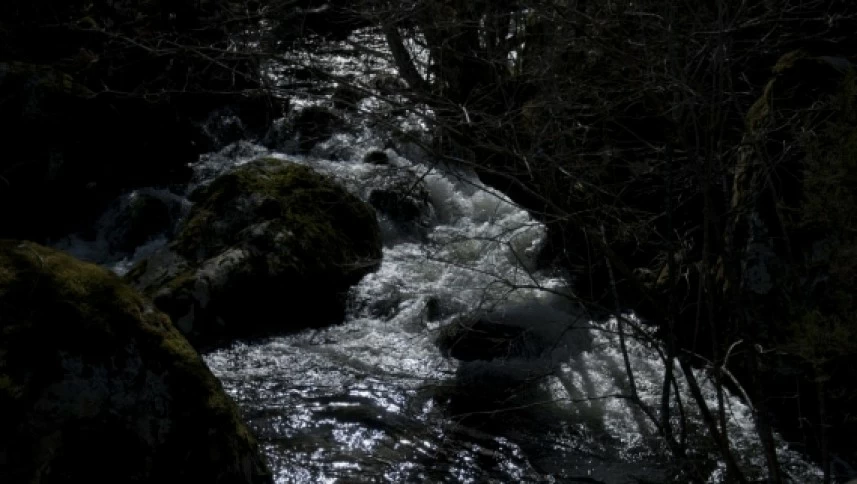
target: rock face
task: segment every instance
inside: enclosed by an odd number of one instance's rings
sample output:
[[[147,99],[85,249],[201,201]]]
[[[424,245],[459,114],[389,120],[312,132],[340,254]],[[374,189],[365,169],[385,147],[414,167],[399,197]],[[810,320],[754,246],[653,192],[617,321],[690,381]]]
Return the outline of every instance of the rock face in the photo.
[[[192,195],[195,205],[175,241],[164,251],[129,272],[128,279],[153,298],[158,307],[172,316],[178,327],[196,344],[214,343],[230,338],[301,329],[342,320],[348,288],[377,267],[381,259],[381,235],[374,211],[366,204],[327,178],[305,167],[273,159],[262,159],[225,174]]]
[[[854,217],[857,206],[857,70],[846,58],[814,55],[799,51],[784,55],[774,68],[774,78],[768,83],[762,97],[751,108],[747,118],[748,131],[735,170],[731,216],[726,243],[735,259],[724,264],[721,274],[724,293],[743,303],[735,309],[747,321],[740,335],[764,348],[778,349],[760,356],[763,381],[745,383],[750,388],[763,388],[772,398],[774,410],[786,415],[802,415],[800,432],[813,452],[815,443],[829,438],[830,446],[848,453],[839,457],[857,463],[857,448],[853,441],[855,425],[852,413],[857,401],[853,385],[857,374],[852,363],[857,351],[857,302],[853,296],[857,291],[857,221]],[[794,388],[804,389],[794,396]],[[793,420],[784,419],[788,427]]]
[[[0,240],[0,409],[0,482],[171,482],[266,483],[272,481],[256,442],[240,418],[237,408],[188,342],[163,315],[117,277],[98,267],[32,243]]]

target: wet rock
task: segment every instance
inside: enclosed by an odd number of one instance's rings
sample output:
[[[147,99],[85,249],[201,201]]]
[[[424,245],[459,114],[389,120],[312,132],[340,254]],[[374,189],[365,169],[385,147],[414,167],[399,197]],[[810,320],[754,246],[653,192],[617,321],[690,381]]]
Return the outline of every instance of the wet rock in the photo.
[[[373,150],[366,153],[363,158],[363,162],[368,164],[381,165],[388,165],[390,161],[388,156],[385,152],[378,150]]]
[[[192,195],[195,205],[173,243],[161,253],[142,263],[127,275],[130,281],[154,299],[157,306],[169,314],[194,344],[206,345],[238,337],[294,330],[341,321],[349,287],[377,268],[381,258],[381,237],[378,223],[371,208],[330,180],[306,167],[272,159],[262,159],[225,174]]]
[[[506,360],[510,359],[538,361],[548,368],[560,362],[567,361],[570,356],[591,350],[592,339],[589,332],[588,315],[579,313],[579,309],[561,296],[540,301],[512,304],[491,310],[459,317],[444,326],[436,337],[436,344],[444,355],[464,361]]]
[[[331,99],[335,108],[346,111],[354,111],[362,100],[367,97],[367,93],[365,91],[346,83],[340,83],[334,90],[331,96]]]
[[[288,109],[288,100],[276,97],[262,90],[243,94],[232,102],[211,112],[202,126],[205,137],[200,143],[205,151],[217,151],[232,143],[247,139],[259,140],[264,143],[267,137],[277,136],[275,120],[283,117]],[[270,147],[275,148],[280,146],[273,142]]]
[[[62,147],[66,141],[78,131],[77,124],[72,122],[71,113],[86,108],[85,98],[92,93],[69,75],[52,67],[16,62],[0,62],[0,129],[4,137],[4,154],[0,160],[0,174],[3,178],[3,187],[0,191],[0,216],[4,220],[0,230],[0,237],[31,237],[43,235],[51,225],[65,226],[63,219],[77,211],[88,211],[99,202],[96,190],[87,189],[87,182],[79,176],[69,176],[70,169],[74,169],[74,162]],[[57,199],[64,199],[61,205]]]
[[[435,218],[435,211],[428,191],[420,179],[414,174],[408,171],[394,172],[393,175],[383,180],[380,187],[371,191],[369,195],[369,203],[395,225],[398,231],[410,236],[415,235],[423,237]]]
[[[216,105],[195,100],[196,107],[177,102],[171,104],[148,102],[141,97],[116,100],[97,95],[73,76],[57,68],[18,62],[0,64],[0,128],[7,140],[0,166],[6,188],[0,191],[0,204],[4,221],[0,230],[0,236],[44,240],[70,232],[90,223],[121,193],[140,186],[183,183],[191,173],[181,161],[190,161],[198,155],[204,136],[195,120],[195,115]]]
[[[483,317],[476,319],[463,318],[453,322],[444,327],[437,338],[436,343],[444,356],[466,361],[506,359],[513,357],[519,357],[532,354],[537,342],[533,333],[521,327],[512,326]]]
[[[154,191],[140,190],[129,194],[118,201],[114,210],[119,213],[108,212],[108,215],[113,216],[112,220],[102,222],[103,231],[110,242],[110,251],[130,252],[156,236],[161,235],[170,236],[174,226],[183,213],[183,208],[180,197],[171,196]]]
[[[379,287],[362,297],[355,292],[350,295],[348,303],[348,313],[355,316],[388,321],[395,317],[398,312],[401,305],[405,298],[398,286],[391,284],[384,284],[383,287]]]
[[[0,482],[159,482],[198,481],[218,483],[267,483],[272,481],[255,439],[242,422],[237,408],[187,340],[176,330],[165,315],[151,308],[151,304],[113,274],[60,252],[31,243],[0,240],[0,398]]]
[[[464,312],[467,309],[465,304],[460,301],[454,301],[447,298],[432,296],[426,303],[424,310],[424,316],[427,321],[438,321],[449,317],[455,314]]]
[[[227,145],[243,139],[247,136],[247,131],[244,124],[231,108],[224,108],[212,112],[202,126],[205,136],[205,149],[208,151],[216,151],[221,149]]]
[[[372,191],[369,198],[369,203],[374,207],[395,221],[407,223],[417,221],[425,211],[428,204],[427,196],[424,191],[416,189],[410,191],[409,187],[396,187],[398,188],[380,189]]]
[[[374,77],[372,81],[372,86],[382,95],[393,95],[401,93],[407,89],[406,83],[396,75],[392,74],[381,74]]]
[[[263,135],[259,141],[261,145],[271,150],[288,153],[297,151],[297,141],[294,133],[292,129],[291,124],[287,118],[282,118],[273,121],[267,132]]]
[[[289,99],[275,96],[264,90],[256,90],[245,93],[239,98],[231,104],[231,106],[250,134],[256,137],[264,133],[272,124],[275,119],[279,119],[288,112],[290,103]]]
[[[300,152],[305,153],[309,152],[315,145],[331,137],[336,131],[344,126],[343,120],[338,116],[329,110],[325,108],[317,106],[312,106],[304,109],[297,115],[294,121],[294,126],[298,134],[298,148]]]

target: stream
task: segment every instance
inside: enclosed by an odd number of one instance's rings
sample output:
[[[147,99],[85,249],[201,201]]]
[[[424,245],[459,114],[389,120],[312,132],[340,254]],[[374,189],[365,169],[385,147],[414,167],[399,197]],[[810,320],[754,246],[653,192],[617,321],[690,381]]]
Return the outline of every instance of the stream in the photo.
[[[188,192],[232,168],[265,155],[309,166],[332,177],[364,200],[390,177],[408,176],[420,181],[431,202],[417,226],[405,227],[379,214],[385,240],[382,266],[351,289],[345,322],[331,327],[238,343],[203,355],[204,359],[239,406],[261,442],[278,483],[434,482],[467,483],[535,482],[642,483],[691,481],[678,469],[652,423],[631,399],[625,362],[618,342],[618,321],[592,321],[567,298],[566,282],[556,274],[533,270],[544,230],[527,212],[481,184],[473,174],[440,165],[411,144],[389,144],[387,135],[361,120],[362,112],[378,108],[369,98],[349,117],[349,126],[301,156],[285,144],[273,147],[244,139],[201,157],[190,186],[179,188],[152,187],[124,194],[102,217],[90,236],[72,235],[53,244],[81,258],[97,262],[121,274],[169,240],[169,229],[132,249],[117,251],[110,241],[135,196],[156,197],[169,205],[175,226],[189,210]],[[435,341],[450,326],[474,316],[489,318],[495,324],[524,331],[529,339],[513,351],[487,359],[458,360],[446,357]],[[749,477],[764,477],[764,458],[754,430],[752,410],[737,397],[725,395],[731,445]],[[655,349],[644,337],[628,338],[628,358],[641,402],[658,410],[664,367]],[[725,470],[679,376],[678,384],[685,411],[684,425],[697,470],[713,483],[725,482]],[[820,481],[820,471],[779,440],[781,461],[795,483]],[[716,406],[717,394],[703,369],[697,373],[710,406]],[[365,153],[384,149],[389,165],[362,163]],[[395,122],[411,130],[421,128],[418,119],[403,117]],[[282,308],[284,317],[313,319],[313,315]],[[678,404],[673,403],[674,427],[681,426]]]

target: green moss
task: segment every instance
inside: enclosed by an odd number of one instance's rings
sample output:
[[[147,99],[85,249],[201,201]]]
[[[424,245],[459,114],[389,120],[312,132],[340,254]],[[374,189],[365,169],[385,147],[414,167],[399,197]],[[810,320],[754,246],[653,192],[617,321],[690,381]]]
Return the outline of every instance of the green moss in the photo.
[[[807,59],[811,57],[805,50],[796,50],[785,54],[778,59],[772,70],[774,74],[781,74],[795,66],[800,61]]]
[[[8,267],[0,266],[0,286],[12,283],[15,278],[15,273]]]
[[[852,315],[857,313],[857,302],[854,297],[857,290],[857,173],[857,74],[852,70],[843,78],[836,95],[830,98],[822,123],[809,123],[797,133],[805,154],[801,190],[803,194],[802,203],[788,220],[793,230],[809,234],[824,243],[814,248],[807,261],[807,271],[820,270],[829,276],[828,291],[816,297],[816,303],[824,316],[843,324],[852,324],[857,334],[857,324]]]
[[[751,134],[758,135],[767,122],[770,114],[770,108],[772,100],[772,93],[774,85],[774,80],[768,82],[761,97],[752,105],[748,112],[746,119],[747,126]]]
[[[89,16],[78,19],[76,23],[78,28],[89,30],[93,30],[98,29],[98,24],[94,18]]]
[[[139,315],[144,303],[142,299],[115,276],[95,265],[81,262],[67,255],[35,244],[3,241],[0,244],[0,265],[5,273],[14,272],[16,278],[0,281],[0,293],[10,301],[17,301],[16,307],[31,302],[34,320],[47,319],[52,325],[69,324],[50,317],[57,313],[61,313],[74,324],[95,330],[108,332],[112,330],[112,322],[118,319],[128,319],[129,315]]]
[[[169,249],[154,257],[148,267],[137,270],[131,280],[154,298],[159,307],[175,318],[184,318],[182,327],[195,344],[205,346],[243,337],[305,328],[307,323],[296,324],[291,318],[273,317],[284,306],[313,311],[316,316],[311,324],[321,325],[341,320],[345,302],[343,295],[350,286],[376,267],[382,256],[381,233],[373,209],[330,179],[306,167],[271,158],[262,158],[223,175],[191,195],[195,204]]]
[[[756,149],[754,158],[755,184],[744,196],[757,198],[767,225],[779,232],[769,242],[786,269],[777,279],[777,286],[766,306],[769,328],[762,346],[777,347],[777,356],[768,356],[770,379],[803,388],[816,388],[818,394],[797,395],[809,416],[814,406],[823,401],[826,422],[815,423],[808,418],[810,432],[824,425],[832,435],[846,436],[853,433],[853,409],[857,403],[857,394],[852,390],[857,373],[852,363],[857,356],[857,222],[857,72],[844,60],[834,57],[811,57],[800,51],[783,57],[774,69],[776,76],[767,86],[764,94],[748,113],[748,123]]]
[[[140,280],[142,276],[146,271],[148,267],[148,260],[144,259],[133,266],[131,270],[124,276],[125,280],[133,284]]]
[[[110,272],[91,264],[80,262],[66,254],[27,242],[0,241],[0,286],[0,402],[5,410],[0,417],[0,455],[12,451],[22,455],[14,464],[22,475],[37,475],[46,467],[62,476],[91,476],[93,465],[122,482],[167,482],[178,476],[214,482],[269,482],[269,477],[254,439],[241,420],[239,411],[197,353],[166,316],[152,309],[149,302]],[[62,403],[45,390],[68,378],[86,378],[64,372],[66,361],[82,361],[94,378],[106,378],[107,384],[131,392],[105,401],[75,400],[77,392],[61,394]],[[168,429],[162,441],[150,442],[146,431],[129,422],[124,412],[129,412],[141,422],[157,422],[160,429]],[[105,408],[97,421],[80,421],[73,409]],[[167,386],[165,390],[137,388],[135,382],[146,374]],[[148,401],[138,402],[128,396],[164,391],[153,399],[167,402],[165,408]],[[79,459],[84,449],[92,458]],[[142,369],[138,363],[126,365],[129,360],[144,362]],[[33,413],[31,406],[45,409]]]
[[[20,398],[23,396],[24,390],[23,386],[15,382],[7,375],[0,374],[0,401],[4,399],[11,400],[15,400]]]
[[[829,363],[836,360],[845,361],[857,354],[857,318],[852,313],[840,316],[817,308],[810,308],[796,315],[790,327],[791,335],[788,349],[791,353],[799,356],[820,371]]]
[[[264,158],[240,168],[215,180],[212,184],[194,193],[192,197],[196,203],[175,242],[175,247],[181,254],[194,260],[204,259],[233,246],[246,236],[241,225],[251,219],[253,223],[268,222],[274,225],[271,233],[290,234],[298,244],[290,244],[290,249],[296,252],[292,260],[316,260],[322,267],[315,267],[321,270],[354,263],[356,257],[379,257],[380,231],[372,232],[372,227],[377,227],[374,212],[362,202],[328,178],[300,165],[286,165],[281,160]],[[215,226],[231,223],[240,225],[231,230]],[[320,258],[311,254],[324,254]],[[350,237],[358,233],[361,237]],[[248,209],[255,213],[246,214]]]
[[[196,274],[194,270],[187,270],[181,272],[166,283],[165,287],[171,291],[175,291],[183,289],[188,287],[192,284],[195,279]]]
[[[802,116],[808,113],[812,104],[827,102],[826,96],[834,95],[841,87],[841,81],[849,63],[846,59],[826,56],[813,56],[802,49],[784,54],[773,68],[774,77],[766,84],[763,94],[749,110],[746,120],[751,133],[755,135],[764,134],[764,129],[767,125],[774,130],[781,129],[785,125],[794,123],[792,115],[798,112]]]

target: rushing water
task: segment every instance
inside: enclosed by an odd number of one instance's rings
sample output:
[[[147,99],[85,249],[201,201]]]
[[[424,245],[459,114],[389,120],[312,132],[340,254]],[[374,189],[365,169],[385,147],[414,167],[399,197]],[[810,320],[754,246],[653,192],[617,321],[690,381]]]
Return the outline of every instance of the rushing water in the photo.
[[[667,452],[644,413],[620,395],[628,395],[627,374],[616,337],[616,322],[591,323],[564,298],[562,281],[532,271],[532,263],[544,230],[526,212],[481,186],[472,175],[447,171],[388,152],[392,167],[360,163],[363,153],[379,144],[369,133],[344,133],[330,142],[343,157],[342,145],[350,146],[343,161],[275,154],[245,141],[201,158],[192,186],[207,183],[220,173],[266,153],[289,163],[305,163],[337,179],[362,198],[388,178],[410,174],[422,177],[433,207],[425,218],[428,222],[419,235],[396,229],[397,225],[381,216],[386,240],[382,267],[353,287],[346,322],[332,327],[234,345],[205,355],[205,360],[240,406],[263,443],[278,482],[641,482],[661,482],[674,472]],[[529,330],[538,337],[525,351],[487,361],[460,362],[443,357],[435,342],[440,330],[463,315],[490,313],[496,322]],[[93,242],[70,238],[64,246],[81,257],[94,258],[120,272],[167,240],[159,236],[129,253],[112,251],[108,235],[123,218],[122,210],[139,192],[122,197],[101,220],[102,230]],[[630,358],[642,400],[657,408],[663,367],[654,350],[635,340],[629,340]],[[728,402],[732,441],[747,469],[762,469],[761,453],[754,438],[750,410],[733,397]],[[812,482],[815,471],[782,448],[798,482]],[[147,190],[146,195],[164,197],[179,214],[187,212],[187,200],[169,191]],[[712,483],[723,480],[723,467],[703,450],[700,455]],[[690,412],[691,441],[700,449],[710,448],[698,419]],[[714,406],[717,395],[707,385],[708,398]],[[292,313],[288,317],[312,319],[313,315]]]
[[[405,146],[387,150],[390,166],[361,163],[364,153],[389,143],[368,125],[354,122],[352,127],[313,149],[310,156],[285,155],[243,140],[200,158],[191,186],[180,192],[146,188],[125,195],[102,217],[93,239],[73,236],[56,244],[80,257],[96,261],[120,273],[164,244],[189,207],[186,193],[231,168],[263,155],[278,157],[285,163],[303,163],[332,176],[362,199],[394,177],[420,177],[432,203],[416,232],[380,216],[385,238],[383,265],[352,289],[347,318],[341,325],[233,345],[203,356],[237,402],[261,440],[278,483],[355,482],[663,482],[677,474],[668,452],[646,415],[629,398],[628,376],[618,340],[617,321],[591,322],[564,297],[564,281],[533,270],[533,261],[545,230],[523,210],[480,184],[472,174],[445,170]],[[489,360],[461,362],[444,357],[435,342],[444,327],[472,314],[487,314],[505,326],[525,329],[534,336],[523,350]],[[128,206],[141,195],[162,199],[169,208],[169,225],[162,234],[131,248],[111,235],[127,220]],[[764,461],[753,430],[751,410],[737,398],[726,396],[731,443],[749,475],[762,476]],[[664,368],[656,350],[635,338],[628,338],[628,356],[641,402],[658,409]],[[690,447],[696,450],[698,468],[712,482],[723,482],[725,474],[679,378]],[[817,482],[818,471],[781,443],[780,454],[795,482]],[[716,406],[717,395],[700,371],[707,400]],[[299,314],[284,306],[284,316],[312,320],[313,313]],[[414,119],[398,119],[398,123],[420,127]],[[678,427],[678,406],[673,404],[674,424]],[[361,106],[372,110],[371,100]]]

